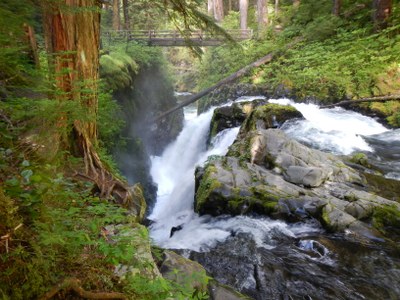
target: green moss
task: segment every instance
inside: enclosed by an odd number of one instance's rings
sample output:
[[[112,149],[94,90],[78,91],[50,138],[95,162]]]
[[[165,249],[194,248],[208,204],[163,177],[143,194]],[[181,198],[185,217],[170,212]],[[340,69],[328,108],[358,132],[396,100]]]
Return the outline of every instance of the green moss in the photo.
[[[202,177],[201,182],[196,192],[195,197],[195,205],[196,211],[201,211],[201,209],[206,202],[211,193],[222,186],[221,182],[217,181],[219,180],[213,177],[213,175],[217,173],[217,170],[215,166],[211,164],[209,164],[205,166],[205,172]]]
[[[361,165],[368,168],[370,167],[370,165],[367,158],[366,154],[362,153],[354,153],[350,159],[351,162]]]
[[[243,127],[246,132],[257,130],[257,121],[262,119],[265,128],[272,128],[276,127],[276,123],[281,124],[290,119],[297,118],[303,118],[302,114],[295,108],[291,106],[285,105],[274,104],[270,103],[265,105],[260,106],[253,110],[245,121]]]
[[[367,181],[369,189],[373,192],[385,198],[395,201],[400,202],[400,182],[397,180],[389,179],[382,176],[368,173],[364,173],[364,175]]]
[[[127,54],[120,51],[116,51],[111,53],[108,55],[102,55],[100,59],[100,71],[102,79],[104,80],[108,89],[115,90],[123,89],[128,87],[132,85],[132,78],[134,74],[137,74],[139,67],[137,63]]]
[[[329,210],[331,210],[331,206],[329,203],[322,208],[321,214],[319,219],[322,225],[328,230],[332,232],[333,232],[337,229],[332,225],[329,215]]]
[[[374,210],[373,214],[372,221],[373,226],[379,230],[384,232],[386,231],[386,227],[390,227],[395,228],[398,230],[400,227],[400,210],[395,205],[389,206],[390,205],[386,205],[384,206],[376,207]]]

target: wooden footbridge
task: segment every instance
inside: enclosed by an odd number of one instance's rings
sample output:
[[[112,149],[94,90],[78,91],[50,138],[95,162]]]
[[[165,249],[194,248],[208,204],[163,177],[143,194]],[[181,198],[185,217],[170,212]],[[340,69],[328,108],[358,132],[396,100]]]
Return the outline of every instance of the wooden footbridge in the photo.
[[[212,34],[201,31],[194,31],[185,36],[182,35],[179,31],[173,30],[120,30],[116,31],[107,31],[101,33],[101,41],[103,47],[111,46],[116,43],[124,42],[128,43],[134,41],[151,46],[174,47],[195,46],[217,46],[226,42],[225,36],[221,34]],[[236,41],[251,39],[253,35],[253,30],[227,30],[226,32]]]

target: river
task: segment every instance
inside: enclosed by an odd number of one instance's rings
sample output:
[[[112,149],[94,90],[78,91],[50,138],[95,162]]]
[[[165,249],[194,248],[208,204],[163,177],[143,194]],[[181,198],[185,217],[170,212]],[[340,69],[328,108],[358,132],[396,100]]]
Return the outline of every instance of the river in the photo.
[[[317,221],[310,220],[299,223],[289,223],[260,216],[214,217],[197,215],[193,210],[194,188],[194,172],[197,165],[202,165],[211,155],[225,155],[236,136],[240,128],[228,129],[218,133],[207,150],[206,143],[213,109],[198,116],[194,107],[187,107],[184,128],[176,140],[167,147],[161,156],[152,158],[152,176],[158,187],[157,201],[149,218],[153,222],[150,228],[151,237],[158,246],[171,249],[178,249],[184,255],[200,262],[211,275],[223,283],[228,284],[255,299],[400,299],[400,261],[398,245],[358,240],[347,234],[330,234],[325,232]],[[342,156],[361,151],[382,165],[386,177],[400,179],[400,131],[387,129],[371,118],[341,108],[321,109],[311,104],[296,104],[287,99],[276,99],[269,102],[295,106],[304,115],[305,120],[289,121],[281,127],[288,135],[310,146]],[[172,227],[182,228],[170,237]],[[235,101],[247,101],[253,98],[245,97]]]

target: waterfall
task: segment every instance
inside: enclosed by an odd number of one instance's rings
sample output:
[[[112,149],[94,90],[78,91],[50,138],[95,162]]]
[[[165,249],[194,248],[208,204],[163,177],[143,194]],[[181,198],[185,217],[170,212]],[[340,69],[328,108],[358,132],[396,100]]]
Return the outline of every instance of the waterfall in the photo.
[[[198,116],[194,114],[193,108],[187,108],[186,113],[186,118],[183,130],[175,141],[167,147],[161,156],[152,158],[151,174],[158,187],[157,202],[149,218],[153,222],[150,228],[150,233],[153,240],[159,245],[166,248],[187,249],[198,251],[206,251],[233,234],[244,232],[252,235],[258,246],[268,248],[275,247],[272,236],[277,233],[293,237],[308,232],[321,232],[320,228],[314,224],[287,224],[282,221],[272,220],[265,217],[254,218],[245,216],[233,217],[224,216],[213,218],[206,216],[199,217],[193,210],[194,194],[194,174],[196,166],[203,165],[210,155],[225,155],[229,147],[233,142],[240,128],[227,129],[219,133],[211,142],[211,146],[207,150],[206,145],[213,109]],[[338,108],[332,109],[320,109],[316,106],[311,104],[296,104],[287,99],[270,100],[270,102],[295,106],[305,116],[305,120],[298,120],[285,124],[282,129],[290,136],[318,148],[341,154],[348,154],[356,150],[374,151],[362,137],[366,135],[375,135],[389,131],[374,120],[357,113]],[[248,101],[253,99],[246,96],[245,100],[239,97],[238,101]],[[173,226],[179,229],[170,237]]]
[[[210,155],[225,155],[236,137],[239,128],[226,129],[218,134],[211,142],[210,148],[206,150],[206,141],[208,136],[210,124],[214,108],[194,118],[191,108],[187,112],[184,127],[177,139],[167,147],[161,157],[152,157],[151,175],[158,186],[157,202],[149,218],[153,222],[150,228],[150,233],[153,240],[159,245],[166,248],[187,249],[198,251],[206,251],[214,246],[217,242],[222,241],[234,233],[245,232],[252,235],[259,246],[267,248],[273,247],[272,235],[279,233],[289,236],[294,236],[299,233],[306,231],[310,232],[321,231],[314,225],[303,224],[289,225],[282,221],[272,220],[268,218],[253,218],[242,216],[232,218],[225,216],[214,218],[207,216],[200,217],[193,211],[194,193],[194,174],[196,166],[204,164]],[[238,101],[248,101],[264,97],[241,97]],[[173,227],[182,227],[170,238],[170,234]]]
[[[225,155],[238,133],[238,128],[227,129],[219,133],[211,142],[210,147],[206,147],[213,109],[198,116],[193,106],[185,109],[185,122],[183,130],[174,142],[169,145],[159,157],[152,157],[151,175],[158,186],[157,202],[149,218],[152,222],[150,226],[150,236],[157,245],[169,249],[182,249],[184,254],[203,265],[214,278],[256,299],[292,298],[325,299],[347,298],[352,299],[397,299],[399,282],[397,274],[400,269],[400,262],[396,250],[392,253],[378,245],[371,247],[364,240],[360,244],[350,232],[331,234],[324,231],[318,222],[312,219],[305,219],[298,223],[290,223],[259,216],[200,216],[193,211],[195,181],[194,174],[196,167],[204,164],[210,155]],[[349,154],[355,151],[362,151],[382,159],[392,173],[391,178],[400,178],[399,154],[400,146],[400,130],[388,130],[374,120],[357,113],[338,108],[332,109],[322,109],[310,104],[298,104],[286,99],[271,100],[271,102],[295,106],[304,116],[305,120],[290,120],[281,127],[288,135],[310,146],[339,154]],[[235,101],[251,101],[253,98],[240,98]],[[176,228],[171,236],[171,228]]]

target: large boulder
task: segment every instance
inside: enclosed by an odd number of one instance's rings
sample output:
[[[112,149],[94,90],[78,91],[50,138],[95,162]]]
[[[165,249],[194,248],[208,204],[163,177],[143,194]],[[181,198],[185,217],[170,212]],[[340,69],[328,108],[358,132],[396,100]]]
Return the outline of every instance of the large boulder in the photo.
[[[246,134],[251,131],[255,130],[272,128],[276,128],[280,127],[283,123],[291,119],[302,118],[304,117],[297,109],[293,107],[288,105],[284,105],[268,103],[264,105],[256,107],[249,115],[244,122],[241,128],[241,135]]]
[[[309,148],[287,137],[285,133],[278,129],[261,129],[248,132],[244,137],[235,141],[226,157],[215,157],[203,167],[196,170],[196,183],[195,210],[201,214],[221,215],[226,214],[234,215],[256,213],[297,220],[307,217],[317,218],[327,230],[338,231],[351,230],[365,237],[380,237],[379,233],[369,225],[369,221],[377,218],[377,210],[387,212],[394,210],[400,210],[400,203],[367,192],[365,179],[355,170],[344,164],[342,160],[333,155]],[[397,218],[391,218],[396,222]],[[378,220],[375,224],[380,224]]]
[[[209,138],[211,139],[224,129],[236,127],[240,126],[249,114],[253,111],[255,107],[265,104],[266,100],[262,99],[255,99],[257,100],[243,102],[233,103],[232,105],[219,107],[214,110],[212,119],[210,125],[210,134]]]

